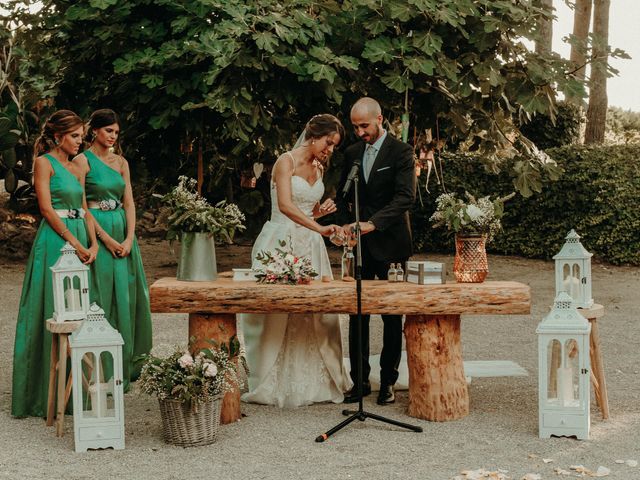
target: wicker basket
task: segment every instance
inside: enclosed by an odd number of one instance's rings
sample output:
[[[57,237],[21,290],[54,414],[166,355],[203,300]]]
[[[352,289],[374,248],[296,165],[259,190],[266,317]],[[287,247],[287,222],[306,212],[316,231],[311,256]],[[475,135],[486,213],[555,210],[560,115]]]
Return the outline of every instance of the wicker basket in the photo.
[[[198,405],[197,409],[193,409],[186,403],[171,399],[159,399],[160,409],[163,427],[163,435],[165,442],[175,445],[186,447],[207,445],[216,442],[220,421],[222,396],[218,398]]]

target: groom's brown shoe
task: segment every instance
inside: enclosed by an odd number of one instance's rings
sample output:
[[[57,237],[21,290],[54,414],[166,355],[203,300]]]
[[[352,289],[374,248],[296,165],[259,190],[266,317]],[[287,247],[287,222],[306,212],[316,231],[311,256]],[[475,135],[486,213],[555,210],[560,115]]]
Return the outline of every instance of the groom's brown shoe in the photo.
[[[358,395],[357,387],[355,385],[352,389],[345,394],[344,398],[343,403],[354,403],[358,402],[360,398]],[[371,394],[371,384],[368,382],[362,384],[362,395],[363,397],[367,396]]]
[[[377,398],[377,405],[383,405],[390,404],[395,402],[395,396],[394,391],[392,385],[388,385],[382,384]]]

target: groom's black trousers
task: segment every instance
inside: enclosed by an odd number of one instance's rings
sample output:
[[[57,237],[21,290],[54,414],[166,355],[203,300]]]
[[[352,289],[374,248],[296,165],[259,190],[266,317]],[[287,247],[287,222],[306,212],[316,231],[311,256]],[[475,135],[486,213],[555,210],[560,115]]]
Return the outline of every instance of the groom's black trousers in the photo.
[[[394,385],[398,378],[398,369],[401,357],[402,343],[402,314],[397,315],[382,315],[383,325],[383,345],[380,362],[381,371],[380,376],[381,384]],[[370,255],[367,249],[362,248],[362,280],[372,280],[376,277],[381,280],[387,280],[390,263],[400,263],[404,266],[407,258],[390,261],[378,261]],[[349,336],[349,350],[351,369],[350,374],[355,385],[358,377],[357,338],[358,333],[357,324],[357,315],[350,315]],[[368,381],[371,368],[369,361],[370,346],[369,335],[370,315],[362,315],[362,347],[363,383]]]

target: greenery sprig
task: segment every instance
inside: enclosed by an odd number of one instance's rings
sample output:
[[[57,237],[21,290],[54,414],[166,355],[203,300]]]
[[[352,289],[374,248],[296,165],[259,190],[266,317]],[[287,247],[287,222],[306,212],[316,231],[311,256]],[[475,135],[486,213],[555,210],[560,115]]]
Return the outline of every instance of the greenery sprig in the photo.
[[[244,230],[245,217],[236,205],[223,200],[213,206],[197,192],[197,180],[180,175],[178,185],[170,192],[162,197],[162,201],[165,206],[164,213],[168,226],[167,239],[171,240],[178,239],[181,232],[193,232],[208,233],[213,234],[217,242],[223,242],[232,243],[234,235],[236,230]]]
[[[437,207],[430,220],[434,222],[433,228],[445,227],[450,231],[457,234],[472,235],[487,235],[487,241],[491,241],[495,235],[501,228],[501,219],[504,214],[504,202],[513,197],[515,192],[491,201],[489,195],[478,199],[465,191],[466,202],[452,193],[446,193],[439,196],[436,200]]]

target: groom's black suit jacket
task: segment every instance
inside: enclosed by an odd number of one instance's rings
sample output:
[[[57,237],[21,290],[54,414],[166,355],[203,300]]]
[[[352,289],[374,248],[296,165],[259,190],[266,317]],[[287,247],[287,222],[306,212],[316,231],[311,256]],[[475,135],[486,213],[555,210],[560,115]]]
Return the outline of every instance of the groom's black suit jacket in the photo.
[[[412,147],[392,137],[387,133],[369,174],[369,179],[366,183],[361,166],[366,144],[363,140],[345,149],[342,175],[338,195],[338,222],[347,223],[355,220],[355,211],[353,207],[354,192],[353,186],[346,198],[342,198],[342,190],[354,162],[360,162],[359,179],[360,221],[372,221],[376,227],[374,231],[362,236],[363,247],[377,260],[383,262],[399,261],[410,257],[412,253],[412,241],[409,217],[409,212],[415,202],[416,188],[415,163]]]

